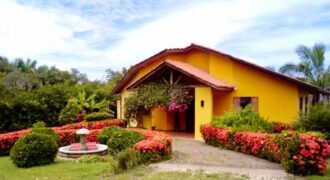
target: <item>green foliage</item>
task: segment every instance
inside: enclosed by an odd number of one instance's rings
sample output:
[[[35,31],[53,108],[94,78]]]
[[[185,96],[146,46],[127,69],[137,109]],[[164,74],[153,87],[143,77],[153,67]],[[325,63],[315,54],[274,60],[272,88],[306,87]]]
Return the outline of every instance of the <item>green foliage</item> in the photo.
[[[56,126],[73,122],[77,116],[78,112],[84,108],[89,112],[107,111],[109,108],[110,100],[115,101],[118,96],[110,96],[110,92],[118,81],[118,78],[111,78],[106,82],[93,81],[89,82],[85,75],[74,69],[67,71],[61,71],[55,67],[41,66],[37,67],[37,61],[28,59],[26,60],[18,58],[13,63],[4,57],[0,57],[0,117],[1,121],[0,126],[0,133],[10,131],[28,128],[38,120],[44,121],[49,126]],[[85,99],[88,105],[78,107],[69,103],[68,100],[78,96],[78,92],[86,92]],[[112,102],[111,109],[114,109]],[[61,112],[64,107],[66,107],[62,113]]]
[[[42,128],[46,127],[46,123],[42,121],[37,121],[37,122],[33,124],[33,128]]]
[[[141,163],[141,157],[140,152],[135,150],[132,148],[128,148],[118,153],[117,157],[118,161],[118,165],[119,169],[126,170],[131,169],[137,166]]]
[[[69,102],[68,103],[61,111],[59,116],[59,120],[60,124],[67,124],[75,122],[77,116],[82,110],[82,109],[79,105]]]
[[[229,128],[233,130],[244,131],[265,132],[272,133],[272,123],[260,116],[258,112],[254,111],[251,106],[252,105],[249,105],[244,108],[231,112],[226,112],[224,115],[216,117],[211,121],[212,126],[220,128]]]
[[[111,155],[115,155],[124,150],[128,148],[133,146],[136,143],[140,141],[145,139],[145,138],[140,132],[134,131],[129,131],[123,130],[125,131],[116,131],[110,138],[107,143],[109,152]]]
[[[59,146],[60,142],[60,136],[56,133],[51,128],[43,127],[33,127],[31,131],[29,132],[32,133],[45,134],[51,136]],[[34,125],[36,125],[35,123]]]
[[[304,114],[301,114],[299,120],[295,123],[296,128],[300,128],[307,131],[319,131],[323,133],[326,137],[327,140],[330,140],[330,110],[328,109],[329,105],[329,103],[321,103],[310,107],[308,113]]]
[[[101,120],[110,119],[114,117],[113,113],[111,114],[110,114],[106,112],[92,112],[94,113],[87,114],[85,117],[86,121],[96,121]]]
[[[107,144],[108,141],[113,135],[114,134],[118,132],[120,132],[127,131],[122,128],[118,126],[111,126],[109,127],[103,128],[101,133],[99,135],[98,133],[97,139],[98,137],[98,142],[100,142],[102,144]]]
[[[97,155],[85,155],[75,160],[76,163],[94,163],[105,162],[109,161],[107,159],[101,156]]]
[[[330,86],[330,65],[326,66],[324,53],[325,55],[326,47],[323,43],[316,43],[312,48],[306,47],[308,46],[301,45],[296,48],[296,53],[300,59],[300,61],[298,64],[288,63],[282,66],[279,70],[280,72],[291,76],[298,77],[303,80],[322,88],[326,88]]]
[[[29,167],[33,166],[49,164],[53,162],[56,156],[56,155],[58,148],[57,144],[51,136],[44,134],[34,133],[30,133],[20,138],[15,144],[10,151],[10,157],[12,161],[16,166],[21,167]]]

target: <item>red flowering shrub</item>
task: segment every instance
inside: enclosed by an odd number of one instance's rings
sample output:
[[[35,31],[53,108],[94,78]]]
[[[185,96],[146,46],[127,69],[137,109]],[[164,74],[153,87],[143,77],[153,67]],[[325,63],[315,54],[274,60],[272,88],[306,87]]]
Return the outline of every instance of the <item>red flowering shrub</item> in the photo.
[[[214,128],[214,127],[207,125],[201,128],[201,132],[206,143],[212,145],[226,148],[268,159],[273,161],[280,162],[287,171],[292,173],[305,175],[310,174],[319,174],[323,175],[325,172],[327,164],[327,157],[330,153],[330,145],[328,145],[327,141],[322,138],[306,134],[300,134],[294,131],[284,131],[280,134],[272,134],[249,132],[232,132],[227,129]]]
[[[163,160],[169,159],[170,157],[171,152],[166,148],[166,145],[160,142],[152,140],[143,140],[137,143],[132,147],[136,150],[140,151],[141,155],[142,162],[148,163],[151,162],[157,162]]]
[[[19,130],[21,131],[17,131],[1,134],[0,135],[0,155],[10,154],[9,153],[9,151],[16,141],[22,136],[28,133],[31,130]]]
[[[134,128],[128,129],[131,130],[140,132],[145,136],[146,140],[143,140],[137,143],[133,146],[134,149],[140,151],[142,157],[142,161],[147,162],[155,162],[163,160],[170,159],[172,151],[172,141],[171,137],[164,133],[155,131],[150,131],[142,129]]]
[[[284,130],[293,130],[295,129],[291,126],[287,124],[279,123],[273,123],[273,133],[280,133]]]
[[[83,128],[87,128],[90,129],[91,133],[87,136],[88,141],[98,142],[97,141],[97,134],[101,132],[102,128],[109,126],[118,126],[123,125],[124,122],[121,120],[107,120],[105,121],[98,121],[87,123],[79,123],[71,124],[60,127],[55,127],[51,128],[60,136],[60,142],[61,146],[68,145],[70,144],[78,141],[78,137],[76,135],[76,130]],[[23,135],[27,134],[30,130],[28,128],[27,130],[23,130],[0,134],[0,155],[4,155],[8,154],[10,149],[19,138]]]
[[[71,130],[74,129],[78,130],[77,129],[85,128],[90,129],[103,129],[104,127],[111,126],[122,126],[124,123],[124,121],[120,120],[106,120],[102,121],[86,122],[79,123],[76,123],[67,125],[60,127],[55,127],[60,129],[62,130],[69,129]]]

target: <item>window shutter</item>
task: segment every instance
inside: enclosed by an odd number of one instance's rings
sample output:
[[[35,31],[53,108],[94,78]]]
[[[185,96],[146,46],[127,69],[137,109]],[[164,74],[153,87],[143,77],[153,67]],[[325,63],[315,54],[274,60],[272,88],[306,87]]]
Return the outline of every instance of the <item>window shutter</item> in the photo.
[[[251,103],[252,109],[258,112],[258,97],[251,97]]]
[[[240,98],[238,97],[234,97],[233,100],[233,110],[236,110],[240,108]]]

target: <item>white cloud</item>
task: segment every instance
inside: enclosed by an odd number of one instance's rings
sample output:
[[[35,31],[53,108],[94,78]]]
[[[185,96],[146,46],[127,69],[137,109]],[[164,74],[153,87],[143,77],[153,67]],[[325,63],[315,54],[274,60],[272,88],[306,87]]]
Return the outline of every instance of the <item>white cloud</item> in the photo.
[[[11,1],[1,0],[0,5],[0,55],[6,56],[10,58],[18,57],[38,59],[39,64],[55,65],[62,69],[76,68],[85,73],[92,79],[104,77],[105,69],[110,68],[119,69],[124,66],[128,67],[166,48],[177,48],[184,47],[192,43],[196,43],[223,51],[239,57],[245,58],[261,65],[279,65],[291,60],[295,60],[294,48],[299,44],[305,44],[310,46],[319,41],[330,44],[328,33],[330,28],[328,23],[315,26],[310,23],[330,17],[329,13],[323,11],[315,14],[327,1],[316,0],[312,2],[296,0],[290,1],[260,1],[256,0],[248,1],[243,0],[227,1],[181,1],[179,5],[175,0],[163,2],[148,0],[137,4],[130,0],[122,1],[105,1],[101,0],[89,1],[73,1],[73,4],[65,6],[57,2],[52,4],[38,6],[38,2],[22,4]],[[295,27],[301,24],[307,24],[303,27]],[[330,59],[328,52],[326,59]]]

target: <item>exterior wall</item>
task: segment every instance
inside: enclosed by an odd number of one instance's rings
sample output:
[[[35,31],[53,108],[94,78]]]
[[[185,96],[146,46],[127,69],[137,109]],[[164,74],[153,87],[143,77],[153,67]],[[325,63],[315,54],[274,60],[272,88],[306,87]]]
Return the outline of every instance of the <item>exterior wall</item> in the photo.
[[[213,95],[213,115],[216,116],[222,115],[223,113],[231,110],[232,108],[233,110],[233,98],[231,92],[226,92],[214,90],[212,91]]]
[[[208,124],[210,123],[213,117],[213,104],[212,89],[209,87],[196,87],[195,90],[195,139],[202,140],[202,136],[199,130],[201,125]],[[201,101],[204,101],[204,107],[201,106]]]
[[[298,114],[298,107],[299,103],[298,98],[298,88],[296,85],[262,72],[230,60],[225,57],[222,57],[211,55],[210,60],[210,73],[216,77],[236,86],[236,90],[231,93],[221,92],[214,93],[214,115],[220,115],[226,111],[231,111],[233,108],[233,97],[258,97],[258,110],[261,115],[271,121],[290,123],[294,121]]]

